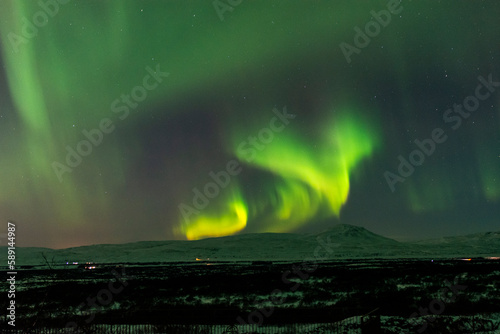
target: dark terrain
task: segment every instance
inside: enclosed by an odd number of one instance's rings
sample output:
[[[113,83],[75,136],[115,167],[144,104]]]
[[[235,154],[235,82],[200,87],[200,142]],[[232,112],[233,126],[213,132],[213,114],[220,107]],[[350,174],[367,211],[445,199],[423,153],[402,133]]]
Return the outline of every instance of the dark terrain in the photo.
[[[18,270],[16,286],[16,328],[64,327],[69,323],[76,323],[80,329],[96,324],[145,324],[166,325],[170,324],[225,325],[244,323],[258,323],[264,326],[298,323],[334,323],[350,317],[369,314],[381,322],[380,332],[399,333],[403,330],[414,332],[425,327],[425,333],[446,333],[445,328],[460,333],[472,333],[476,331],[499,332],[500,298],[500,269],[498,260],[473,259],[469,261],[457,260],[349,260],[306,265],[299,263],[242,262],[226,263],[203,262],[187,263],[129,264],[122,266],[117,264],[97,265],[95,269],[73,268],[72,269]],[[112,294],[108,286],[119,287],[118,276],[124,288]],[[7,309],[6,298],[2,298],[0,308]],[[3,285],[1,294],[6,294],[6,285]],[[2,328],[7,328],[3,317]],[[93,299],[95,303],[89,303],[87,298]],[[418,308],[429,309],[422,313]],[[426,312],[429,316],[420,316]]]

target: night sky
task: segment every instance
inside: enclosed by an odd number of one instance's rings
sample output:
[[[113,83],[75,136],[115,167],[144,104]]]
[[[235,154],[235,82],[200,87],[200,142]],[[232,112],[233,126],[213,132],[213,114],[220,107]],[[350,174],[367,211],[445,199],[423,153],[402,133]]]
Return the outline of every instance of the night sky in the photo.
[[[358,225],[382,235],[401,239],[434,237],[500,230],[500,33],[498,1],[228,1],[100,1],[52,0],[34,1],[2,0],[0,6],[1,53],[0,58],[0,218],[6,232],[8,219],[17,223],[16,246],[42,246],[56,248],[102,243],[119,243],[143,240],[191,239],[251,232],[319,232],[338,223]]]

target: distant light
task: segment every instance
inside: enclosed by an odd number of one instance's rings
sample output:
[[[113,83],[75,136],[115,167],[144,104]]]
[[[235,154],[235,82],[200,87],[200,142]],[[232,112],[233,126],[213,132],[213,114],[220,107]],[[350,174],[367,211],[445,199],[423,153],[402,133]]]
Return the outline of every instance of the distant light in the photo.
[[[459,260],[466,261],[470,261],[473,259],[469,258],[463,258],[465,259],[461,259]]]

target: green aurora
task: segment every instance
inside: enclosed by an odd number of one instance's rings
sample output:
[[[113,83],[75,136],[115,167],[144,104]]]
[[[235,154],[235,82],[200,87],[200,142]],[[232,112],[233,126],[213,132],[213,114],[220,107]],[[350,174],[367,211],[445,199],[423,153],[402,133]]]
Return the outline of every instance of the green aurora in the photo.
[[[405,237],[463,233],[498,229],[500,193],[500,93],[494,92],[455,130],[443,118],[444,111],[473,94],[480,76],[500,81],[497,14],[500,6],[496,1],[400,1],[401,11],[347,63],[339,44],[353,42],[356,26],[363,28],[372,18],[370,11],[386,10],[390,1],[362,1],[353,6],[350,1],[266,1],[242,2],[220,18],[211,1],[57,1],[57,7],[42,7],[38,1],[7,0],[0,3],[1,71],[0,138],[2,154],[0,173],[0,219],[18,221],[19,246],[67,247],[85,244],[218,236],[244,232],[287,232],[325,229],[335,221],[361,225],[381,234]],[[243,171],[202,210],[187,222],[178,210],[181,203],[192,205],[194,187],[201,189],[210,181],[209,172],[221,171],[232,158],[238,161]],[[399,154],[407,159],[416,146],[413,140],[429,138],[434,128],[442,128],[448,138],[391,192],[383,172],[397,173]],[[262,149],[242,144],[268,126],[274,110],[285,106],[295,117]],[[101,126],[108,119],[108,131],[73,168],[67,162],[68,151],[75,150],[88,132]],[[158,84],[134,105],[122,99],[155,78]]]

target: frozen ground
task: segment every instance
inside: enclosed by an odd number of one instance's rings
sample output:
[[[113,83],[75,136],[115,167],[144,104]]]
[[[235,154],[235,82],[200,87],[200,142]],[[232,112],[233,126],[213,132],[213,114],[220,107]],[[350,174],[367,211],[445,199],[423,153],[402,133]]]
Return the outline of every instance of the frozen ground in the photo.
[[[194,329],[193,333],[223,333],[228,324],[235,323],[238,316],[248,320],[252,312],[269,313],[262,319],[263,327],[256,329],[240,326],[238,333],[360,333],[360,316],[375,310],[380,319],[380,327],[387,333],[413,333],[426,324],[430,333],[437,328],[459,333],[475,330],[479,333],[494,333],[499,330],[500,298],[500,233],[495,232],[409,243],[400,242],[376,235],[360,227],[339,225],[329,231],[316,235],[278,234],[252,234],[192,241],[139,242],[121,245],[98,245],[58,250],[39,248],[17,248],[16,302],[19,323],[63,326],[71,320],[83,325],[90,314],[96,314],[89,326],[108,326],[113,323],[131,326],[152,323],[159,327],[147,333],[161,333],[160,326],[197,323],[210,330],[203,332]],[[113,271],[125,274],[128,285],[107,304],[92,308],[87,307],[87,298],[96,297],[117,281]],[[433,314],[410,316],[421,308],[436,307],[438,298],[451,299]],[[326,250],[328,257],[312,266],[302,261],[312,257],[319,246]],[[441,294],[441,290],[456,284],[465,286],[455,298]],[[6,294],[7,285],[1,285],[0,294]],[[7,298],[0,300],[0,307],[5,309]],[[113,332],[120,333],[126,330],[115,326]],[[278,290],[279,303],[271,296]],[[96,262],[90,265],[85,268],[85,262]],[[175,333],[168,329],[163,332]]]
[[[90,325],[109,324],[154,324],[161,327],[179,324],[205,324],[213,329],[207,333],[218,333],[215,325],[237,323],[238,316],[248,323],[261,319],[264,327],[251,331],[245,326],[239,333],[333,333],[332,328],[350,328],[349,333],[359,332],[361,317],[369,313],[380,316],[380,326],[388,333],[402,334],[402,330],[416,330],[426,324],[430,327],[443,326],[447,328],[498,328],[500,297],[500,272],[498,260],[475,259],[471,261],[453,260],[403,260],[367,259],[320,262],[316,268],[310,268],[300,263],[265,263],[237,262],[212,264],[208,262],[130,265],[119,267],[112,265],[102,266],[95,269],[32,269],[19,271],[16,284],[19,322],[63,326],[72,320],[85,326],[90,313],[95,316]],[[118,285],[113,271],[120,273],[128,285],[113,296],[110,302],[91,308],[86,301],[100,295],[104,297],[110,283]],[[420,308],[436,310],[429,316],[418,314]],[[316,327],[310,330],[282,331],[302,325],[306,328]],[[0,301],[0,307],[6,307],[6,298]],[[0,287],[0,294],[6,294],[5,285]],[[440,299],[444,300],[442,310],[438,304]],[[456,294],[452,293],[454,285],[458,287]],[[415,311],[417,316],[411,319]]]

